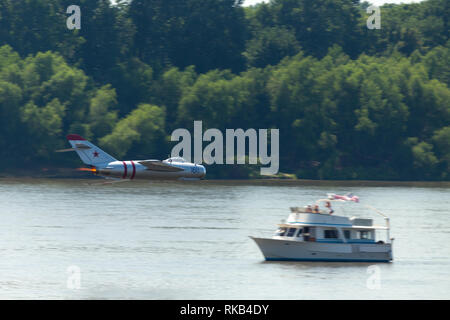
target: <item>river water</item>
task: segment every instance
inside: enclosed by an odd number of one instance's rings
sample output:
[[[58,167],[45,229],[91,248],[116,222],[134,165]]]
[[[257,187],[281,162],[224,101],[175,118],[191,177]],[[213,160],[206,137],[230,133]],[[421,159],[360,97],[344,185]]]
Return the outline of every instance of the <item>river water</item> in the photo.
[[[210,181],[188,182],[127,182],[101,186],[97,180],[78,180],[2,179],[0,186],[0,299],[450,299],[450,184],[436,184],[272,182],[226,182]],[[371,205],[390,215],[394,242],[394,262],[378,264],[360,263],[265,262],[257,246],[248,235],[271,235],[279,222],[287,217],[290,206],[303,206],[325,196],[327,192],[340,193],[352,192],[360,197],[361,203],[335,206],[336,214],[370,216],[379,224],[384,222],[369,211],[363,210],[362,203]]]

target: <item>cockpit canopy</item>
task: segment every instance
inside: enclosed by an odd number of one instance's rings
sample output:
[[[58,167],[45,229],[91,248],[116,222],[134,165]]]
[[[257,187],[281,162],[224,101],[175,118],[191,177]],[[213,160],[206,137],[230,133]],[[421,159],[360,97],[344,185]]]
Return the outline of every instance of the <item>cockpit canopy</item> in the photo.
[[[185,163],[188,161],[181,157],[172,157],[166,160],[168,162]]]

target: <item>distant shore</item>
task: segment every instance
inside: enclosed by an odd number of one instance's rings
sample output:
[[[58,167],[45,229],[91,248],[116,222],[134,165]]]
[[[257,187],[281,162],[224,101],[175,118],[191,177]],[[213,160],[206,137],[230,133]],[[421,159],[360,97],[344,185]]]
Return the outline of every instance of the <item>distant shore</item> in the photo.
[[[382,187],[386,186],[427,187],[437,187],[450,188],[450,181],[417,181],[373,180],[323,180],[301,179],[271,178],[249,179],[207,179],[196,181],[176,181],[177,183],[196,184],[194,183],[209,184],[250,185],[258,185],[265,186],[269,185],[288,186],[300,186],[304,185],[321,186],[346,186],[350,187],[367,186]],[[60,169],[43,170],[39,171],[31,170],[22,170],[12,173],[0,173],[0,182],[5,181],[45,180],[101,180],[101,177],[97,177],[85,172],[77,172],[72,168],[58,168]],[[152,182],[149,180],[135,180],[139,183],[146,182]]]

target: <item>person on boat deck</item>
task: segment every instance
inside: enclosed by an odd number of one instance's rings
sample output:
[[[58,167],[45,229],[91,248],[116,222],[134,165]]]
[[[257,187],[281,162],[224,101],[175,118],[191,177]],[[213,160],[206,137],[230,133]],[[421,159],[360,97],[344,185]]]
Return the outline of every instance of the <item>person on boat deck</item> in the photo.
[[[334,213],[334,211],[331,207],[331,204],[328,200],[326,203],[326,207],[330,210],[329,213],[330,215]]]
[[[310,205],[309,204],[306,208],[305,212],[310,213],[314,212],[312,210],[312,206]]]
[[[316,213],[320,213],[319,207],[320,206],[316,205],[315,204],[313,212]]]

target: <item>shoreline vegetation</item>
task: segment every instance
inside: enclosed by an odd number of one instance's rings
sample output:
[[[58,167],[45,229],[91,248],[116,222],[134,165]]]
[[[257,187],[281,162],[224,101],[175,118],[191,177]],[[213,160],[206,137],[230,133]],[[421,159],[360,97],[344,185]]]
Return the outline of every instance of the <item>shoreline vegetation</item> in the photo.
[[[399,181],[357,180],[307,180],[299,179],[295,180],[277,179],[252,179],[230,180],[223,179],[217,180],[204,180],[196,181],[176,181],[177,184],[188,185],[212,185],[217,184],[235,186],[243,185],[264,186],[303,186],[324,186],[344,188],[347,187],[401,187],[424,188],[450,188],[450,181]],[[74,179],[65,177],[57,178],[53,177],[49,178],[41,177],[4,177],[0,176],[0,183],[21,183],[36,182],[40,183],[43,181],[59,183],[58,182],[70,183],[70,181],[75,182],[81,182],[85,181],[92,185],[94,185],[102,180],[99,178],[78,178]],[[175,182],[170,180],[159,180],[151,181],[137,180],[132,183],[140,185],[146,184],[165,184]],[[103,186],[114,186],[114,184],[107,184]]]
[[[448,0],[430,0],[409,4],[386,4],[381,7],[381,29],[367,29],[369,3],[356,0],[276,0],[244,8],[241,0],[190,0],[176,1],[142,0],[118,1],[113,5],[107,0],[75,0],[70,3],[81,7],[81,30],[67,30],[66,0],[36,0],[30,1],[0,0],[0,176],[21,175],[22,168],[32,176],[79,176],[59,168],[75,168],[83,166],[74,154],[55,154],[55,150],[67,148],[66,135],[77,133],[119,159],[166,159],[177,142],[170,142],[171,133],[180,128],[193,132],[193,122],[201,119],[204,129],[279,129],[280,179],[343,180],[450,181],[450,33]],[[240,165],[206,166],[208,179],[259,179],[260,166]]]
[[[308,185],[315,186],[330,186],[349,187],[368,186],[387,187],[391,186],[422,187],[435,187],[450,188],[450,181],[407,181],[385,180],[336,180],[328,179],[319,180],[298,178],[292,175],[285,174],[281,174],[271,177],[251,178],[231,179],[221,178],[217,179],[213,178],[208,178],[196,181],[189,181],[177,180],[176,183],[191,184],[213,184],[217,183],[221,184],[238,185],[252,185],[271,186],[269,185],[296,186]],[[50,169],[45,169],[38,173],[33,170],[21,170],[13,174],[5,173],[0,173],[0,182],[9,182],[14,181],[18,182],[27,181],[38,181],[42,180],[55,181],[68,181],[72,180],[77,181],[110,181],[101,177],[97,177],[91,174],[83,172],[78,172],[72,168],[54,168]],[[137,180],[132,183],[144,184],[149,183],[171,183],[176,181],[174,180]]]

